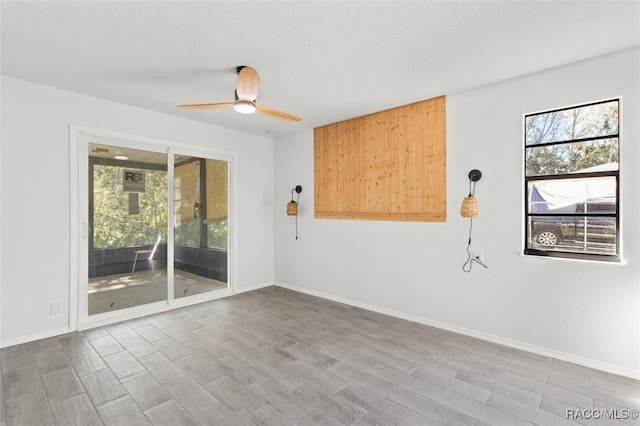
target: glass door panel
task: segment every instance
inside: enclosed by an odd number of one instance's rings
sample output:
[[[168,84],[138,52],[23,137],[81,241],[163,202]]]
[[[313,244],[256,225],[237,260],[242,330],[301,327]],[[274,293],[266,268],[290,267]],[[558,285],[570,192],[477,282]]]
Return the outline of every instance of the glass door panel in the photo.
[[[227,161],[217,160],[184,155],[175,155],[174,164],[174,212],[175,216],[174,239],[174,298],[180,298],[222,289],[228,287],[228,263],[229,169]]]
[[[155,302],[167,300],[167,245],[168,191],[167,154],[95,143],[89,143],[89,209],[88,246],[89,250],[88,269],[88,315],[96,315]]]

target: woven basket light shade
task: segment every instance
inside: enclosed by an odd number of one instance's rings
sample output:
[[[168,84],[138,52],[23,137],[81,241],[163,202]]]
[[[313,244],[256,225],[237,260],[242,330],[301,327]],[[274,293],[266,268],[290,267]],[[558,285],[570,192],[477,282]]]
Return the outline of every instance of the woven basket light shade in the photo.
[[[462,203],[460,211],[462,217],[469,218],[477,217],[480,213],[479,206],[477,200],[474,196],[465,197]]]
[[[298,204],[294,201],[292,201],[287,204],[287,215],[293,215],[293,216],[297,215],[298,210],[297,205]]]

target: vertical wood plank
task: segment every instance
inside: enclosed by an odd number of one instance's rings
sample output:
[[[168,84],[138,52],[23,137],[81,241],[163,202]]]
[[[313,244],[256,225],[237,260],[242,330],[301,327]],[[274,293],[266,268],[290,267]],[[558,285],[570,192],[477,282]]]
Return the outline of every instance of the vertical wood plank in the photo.
[[[375,186],[376,190],[375,195],[375,213],[382,214],[388,213],[387,202],[386,168],[386,152],[385,148],[386,140],[386,127],[385,114],[377,114],[374,116],[375,124],[374,128],[376,137],[375,152],[375,180],[376,178]]]
[[[402,205],[399,194],[400,186],[399,161],[400,161],[398,143],[399,145],[399,132],[398,109],[387,110],[386,143],[386,161],[387,184],[387,207],[389,212],[393,214],[397,214],[402,212]]]
[[[345,133],[345,144],[344,148],[345,158],[346,188],[345,197],[344,212],[352,214],[365,211],[362,201],[365,197],[364,176],[363,152],[361,146],[362,134],[364,127],[361,120],[348,127],[348,133]]]
[[[328,212],[326,190],[328,183],[328,179],[327,160],[324,154],[327,127],[323,127],[314,129],[314,207],[316,216],[320,212]]]
[[[437,187],[433,194],[434,198],[433,203],[433,210],[441,212],[442,220],[446,221],[446,97],[442,96],[435,99],[435,119],[434,132],[435,130],[434,138],[438,141],[434,145],[434,157],[432,163],[434,166],[433,174]]]
[[[326,188],[327,208],[329,212],[339,212],[338,196],[337,192],[338,188],[339,173],[338,168],[338,154],[337,143],[339,136],[339,126],[332,126],[327,129],[327,139],[325,145],[325,154],[328,164],[328,180]]]
[[[337,176],[336,195],[336,211],[340,213],[344,213],[348,212],[350,208],[348,200],[348,193],[346,189],[348,185],[348,179],[349,171],[345,159],[345,145],[347,145],[349,141],[351,132],[351,126],[347,123],[343,122],[338,124],[337,128],[338,138],[334,142],[336,150],[336,172]]]
[[[412,130],[411,126],[410,113],[409,109],[405,107],[399,110],[398,119],[399,131],[399,144],[398,148],[399,162],[399,177],[400,183],[398,196],[401,207],[400,212],[405,214],[414,212],[412,199],[413,193],[414,177],[413,172],[414,168],[413,159],[413,153]]]
[[[376,172],[375,147],[376,142],[374,125],[375,123],[373,116],[366,116],[361,119],[365,124],[365,163],[366,167],[364,180],[366,188],[366,202],[365,211],[369,213],[377,212],[375,204],[376,200],[376,181],[375,176]]]
[[[415,142],[415,154],[414,158],[415,174],[414,208],[416,212],[427,211],[431,211],[434,209],[428,205],[434,192],[434,182],[429,179],[431,173],[433,157],[429,155],[435,144],[431,143],[434,134],[433,129],[433,103],[422,103],[416,106],[413,138]]]

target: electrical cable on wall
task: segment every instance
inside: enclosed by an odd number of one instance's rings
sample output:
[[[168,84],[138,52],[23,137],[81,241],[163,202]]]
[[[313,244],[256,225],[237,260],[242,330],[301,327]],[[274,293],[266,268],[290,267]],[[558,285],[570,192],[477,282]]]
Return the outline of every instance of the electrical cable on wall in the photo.
[[[468,217],[470,220],[467,248],[466,249],[468,257],[462,268],[465,273],[469,273],[471,271],[474,261],[485,268],[488,268],[486,264],[480,259],[480,256],[473,257],[471,253],[470,248],[472,241],[473,218],[479,216],[479,206],[475,196],[476,183],[482,177],[482,173],[478,169],[474,169],[469,172],[469,195],[464,199],[460,210],[462,217]]]
[[[296,212],[295,219],[295,238],[297,241],[298,237],[298,215]],[[299,204],[299,193],[295,194],[297,195],[296,204]],[[293,189],[292,191],[292,200],[293,198]]]
[[[287,215],[295,216],[295,239],[298,240],[298,215],[299,195],[302,191],[302,186],[298,185],[291,190],[291,201],[287,205]],[[297,193],[297,197],[294,202],[294,192]]]

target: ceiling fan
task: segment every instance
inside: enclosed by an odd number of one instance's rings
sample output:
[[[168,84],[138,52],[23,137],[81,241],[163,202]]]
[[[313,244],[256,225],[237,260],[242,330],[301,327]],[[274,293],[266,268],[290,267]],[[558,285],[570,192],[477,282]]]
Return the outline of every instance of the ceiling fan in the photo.
[[[177,107],[183,109],[203,109],[232,108],[241,113],[252,113],[256,111],[264,115],[284,120],[295,121],[300,121],[301,118],[293,114],[258,104],[256,101],[259,89],[259,76],[256,70],[247,66],[239,66],[235,69],[238,75],[235,92],[235,101],[227,102],[177,105]]]

